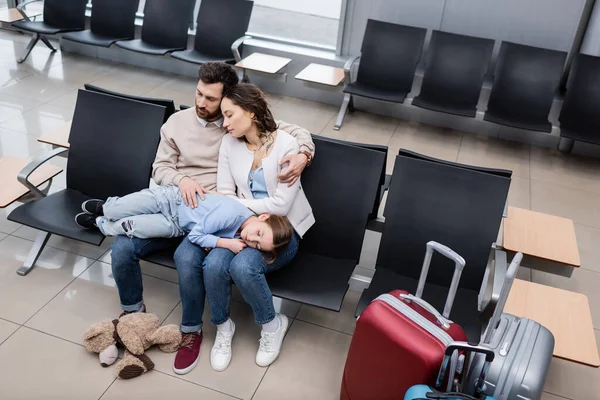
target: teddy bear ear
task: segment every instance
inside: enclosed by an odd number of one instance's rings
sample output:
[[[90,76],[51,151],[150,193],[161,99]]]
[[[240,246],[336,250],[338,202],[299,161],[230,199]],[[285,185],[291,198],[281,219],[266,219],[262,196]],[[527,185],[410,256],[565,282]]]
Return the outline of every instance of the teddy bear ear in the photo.
[[[101,322],[93,325],[88,328],[84,335],[84,340],[89,340],[101,334],[106,332],[107,325],[105,322]]]

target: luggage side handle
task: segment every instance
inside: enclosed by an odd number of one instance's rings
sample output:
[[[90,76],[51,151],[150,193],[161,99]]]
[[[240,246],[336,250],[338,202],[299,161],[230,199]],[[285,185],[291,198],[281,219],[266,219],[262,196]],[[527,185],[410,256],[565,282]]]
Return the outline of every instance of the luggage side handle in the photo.
[[[437,319],[438,323],[446,330],[450,328],[451,321],[444,317],[432,306],[427,302],[421,298],[414,296],[410,294],[401,294],[400,298],[408,302],[413,302],[421,307],[426,310]]]
[[[491,363],[494,359],[495,354],[493,349],[485,346],[472,344],[465,342],[452,342],[446,347],[444,358],[437,378],[435,387],[440,388],[443,382],[452,355],[454,351],[461,350],[472,352],[481,353],[485,355],[485,362],[483,366],[479,377],[475,387],[476,387],[477,395],[483,391],[483,387],[485,383],[485,379]]]
[[[502,314],[519,267],[523,257],[523,254],[519,252],[513,258],[507,270],[503,285],[491,319],[488,324],[483,341],[483,343],[490,343],[493,333],[500,321]]]
[[[415,295],[421,299],[423,292],[432,257],[434,250],[455,262],[455,270],[442,315],[445,318],[449,318],[455,296],[458,288],[458,284],[464,267],[466,263],[463,257],[458,254],[448,247],[434,241],[429,241],[426,246],[426,252],[417,289]]]

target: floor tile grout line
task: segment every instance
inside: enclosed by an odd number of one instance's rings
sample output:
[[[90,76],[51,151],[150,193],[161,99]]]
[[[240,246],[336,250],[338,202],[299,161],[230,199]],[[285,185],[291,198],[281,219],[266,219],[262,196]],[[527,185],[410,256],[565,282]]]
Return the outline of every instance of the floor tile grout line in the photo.
[[[549,391],[545,390],[542,391],[545,392],[557,397],[562,398],[560,399],[572,400],[576,400],[574,399],[553,393]]]
[[[196,386],[201,387],[208,390],[225,395],[234,399],[240,400],[244,400],[242,398],[235,396],[219,390],[194,382],[177,375],[173,375],[169,373],[154,369],[153,371],[172,378],[177,379],[183,382],[189,383]]]
[[[21,327],[21,328],[28,329],[32,331],[52,337],[63,341],[68,343],[73,344],[79,347],[84,348],[84,346],[82,343],[78,343],[68,339],[63,338],[54,334],[49,333],[36,328],[28,327],[30,326],[25,326],[25,324],[24,323]]]
[[[338,330],[321,325],[318,324],[313,322],[303,320],[303,319],[298,318],[294,318],[294,321],[298,320],[299,321],[305,323],[321,328],[325,329],[348,336],[352,337],[354,335],[349,333]]]
[[[181,302],[181,300],[179,300],[172,309],[161,322],[160,324],[161,326],[165,324],[166,321],[169,317],[179,305]]]
[[[117,380],[116,376],[111,383],[108,386],[98,399],[98,400],[102,400],[102,399],[108,391]]]
[[[9,340],[12,336],[16,334],[16,332],[23,328],[23,325],[19,325],[17,329],[13,332],[5,339],[2,341],[0,341],[0,346],[1,346]]]

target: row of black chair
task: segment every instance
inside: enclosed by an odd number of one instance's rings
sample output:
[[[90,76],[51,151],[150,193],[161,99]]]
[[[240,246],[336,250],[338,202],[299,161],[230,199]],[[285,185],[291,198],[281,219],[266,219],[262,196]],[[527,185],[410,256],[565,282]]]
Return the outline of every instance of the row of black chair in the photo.
[[[199,64],[210,61],[218,61],[232,63],[236,62],[236,53],[231,49],[234,42],[244,36],[248,27],[253,6],[253,0],[202,0],[198,14],[195,39],[193,48],[186,51],[188,40],[188,29],[191,24],[195,0],[147,0],[144,9],[144,20],[140,39],[135,39],[135,21],[139,0],[93,0],[90,29],[85,30],[85,13],[87,0],[44,0],[43,22],[23,21],[13,23],[14,27],[35,33],[34,38],[19,61],[23,63],[36,43],[44,36],[65,33],[63,39],[96,46],[109,47],[114,44],[127,50],[154,55],[164,55],[172,52],[172,57],[192,63]],[[48,41],[44,42],[54,50]],[[24,7],[25,3],[18,7]]]
[[[547,120],[563,71],[567,53],[507,42],[502,42],[497,64],[493,76],[493,85],[484,119],[495,123],[528,130],[551,132],[552,124]],[[348,82],[344,89],[346,94],[335,127],[340,128],[347,109],[353,110],[352,95],[367,97],[402,104],[412,88],[415,72],[420,60],[427,29],[407,26],[369,19],[367,25],[361,50],[361,56],[349,60],[345,67]],[[411,102],[415,106],[441,112],[468,117],[475,117],[481,90],[488,71],[494,45],[494,40],[456,34],[434,30],[428,50],[424,60],[425,68],[420,93]],[[350,82],[350,68],[360,58],[356,81]]]
[[[363,293],[357,313],[375,296],[392,288],[415,290],[426,242],[435,240],[450,246],[467,260],[451,317],[462,325],[474,340],[477,336],[481,325],[477,294],[484,278],[489,254],[499,228],[510,182],[510,172],[459,165],[403,151],[397,156],[386,209],[386,216],[375,275],[369,289]],[[27,260],[33,260],[24,273],[30,270],[51,233],[99,246],[105,237],[98,232],[80,229],[72,218],[86,199],[123,195],[147,187],[165,113],[165,106],[88,90],[79,90],[70,136],[66,189],[20,206],[9,215],[8,219],[47,232],[42,240],[36,241]],[[349,280],[359,260],[367,223],[380,190],[387,149],[314,136],[319,155],[302,175],[303,186],[318,221],[303,238],[300,252],[291,266],[267,276],[273,293],[279,297],[339,311],[347,290]],[[453,268],[442,258],[434,258],[424,297],[434,305],[442,304]],[[146,260],[174,268],[173,252],[179,241],[173,240],[173,248],[147,256]],[[52,153],[41,160],[46,161],[52,157]]]

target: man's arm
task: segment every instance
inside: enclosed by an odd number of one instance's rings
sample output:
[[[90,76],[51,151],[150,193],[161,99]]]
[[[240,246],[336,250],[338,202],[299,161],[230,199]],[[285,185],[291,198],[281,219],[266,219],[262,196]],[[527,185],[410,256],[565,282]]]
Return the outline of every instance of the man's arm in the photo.
[[[177,161],[180,154],[179,150],[171,138],[168,137],[165,131],[165,126],[161,127],[161,138],[154,163],[152,177],[157,184],[166,186],[171,185],[178,186],[180,181],[185,175],[179,172],[176,167]]]
[[[296,125],[291,124],[281,121],[276,121],[278,124],[278,128],[288,133],[294,137],[298,143],[299,149],[296,154],[291,154],[282,159],[279,165],[281,166],[286,163],[288,163],[288,167],[285,171],[278,175],[278,178],[281,182],[286,183],[291,187],[299,178],[304,169],[309,165],[315,153],[315,146],[312,140],[312,137],[309,131]]]
[[[315,146],[312,140],[312,137],[309,131],[296,125],[290,124],[283,121],[276,121],[278,128],[288,133],[294,137],[297,141],[299,146],[299,152],[307,151],[313,158],[315,153]]]

